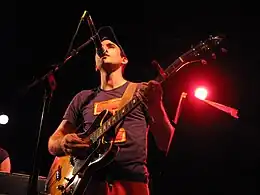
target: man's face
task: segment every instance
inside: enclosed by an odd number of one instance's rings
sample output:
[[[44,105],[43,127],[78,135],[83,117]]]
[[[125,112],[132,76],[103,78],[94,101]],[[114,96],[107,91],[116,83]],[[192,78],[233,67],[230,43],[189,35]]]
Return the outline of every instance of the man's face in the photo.
[[[106,51],[104,56],[101,58],[96,54],[95,58],[96,60],[96,66],[98,70],[103,69],[107,72],[112,72],[116,70],[122,65],[126,64],[128,62],[126,57],[121,56],[121,51],[119,47],[113,42],[109,40],[104,40],[103,42],[102,40],[102,45],[105,51]]]

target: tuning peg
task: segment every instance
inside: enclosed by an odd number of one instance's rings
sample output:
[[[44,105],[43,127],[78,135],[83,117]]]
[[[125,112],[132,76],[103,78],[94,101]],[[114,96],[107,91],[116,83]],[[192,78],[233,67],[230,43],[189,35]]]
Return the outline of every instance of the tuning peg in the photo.
[[[212,59],[216,60],[216,54],[214,53],[211,54]]]
[[[222,53],[227,53],[229,51],[227,49],[223,48],[220,49]]]
[[[201,63],[204,65],[207,65],[207,61],[203,59],[201,59]]]

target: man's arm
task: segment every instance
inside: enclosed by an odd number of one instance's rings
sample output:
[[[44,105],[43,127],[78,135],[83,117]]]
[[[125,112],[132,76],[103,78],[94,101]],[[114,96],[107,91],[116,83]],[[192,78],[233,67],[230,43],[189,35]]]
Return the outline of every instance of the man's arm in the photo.
[[[60,156],[66,155],[65,154],[61,146],[61,142],[63,138],[66,134],[73,133],[77,132],[76,131],[76,128],[68,121],[67,120],[63,120],[60,124],[57,129],[49,139],[48,144],[48,148],[49,152],[53,155]]]
[[[175,129],[169,119],[164,107],[162,98],[163,92],[162,88],[159,82],[152,80],[145,84],[143,85],[148,87],[145,90],[145,94],[146,98],[144,99],[147,106],[148,112],[151,118],[152,118],[152,122],[150,124],[150,130],[154,137],[156,144],[159,149],[167,154],[169,150],[174,133]]]
[[[169,150],[174,133],[175,129],[170,122],[166,112],[162,101],[159,101],[161,102],[157,105],[156,105],[149,111],[153,119],[153,123],[150,126],[150,131],[151,131],[153,135],[157,145],[159,149],[163,151],[167,154]]]
[[[4,172],[9,173],[11,172],[11,164],[10,159],[8,156],[0,165],[0,172]]]

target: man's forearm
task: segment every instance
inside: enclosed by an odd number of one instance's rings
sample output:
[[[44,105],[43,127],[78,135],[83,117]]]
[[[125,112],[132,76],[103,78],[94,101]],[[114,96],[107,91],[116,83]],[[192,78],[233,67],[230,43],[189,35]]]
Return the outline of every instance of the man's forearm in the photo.
[[[162,101],[161,104],[155,109],[150,111],[151,115],[153,118],[153,124],[151,125],[151,129],[150,129],[153,134],[157,144],[159,148],[167,153],[169,149],[174,132],[174,130],[175,130],[170,121],[165,110]]]
[[[48,142],[48,149],[51,154],[57,156],[61,156],[65,155],[65,154],[61,147],[61,140],[62,140],[64,136],[61,132],[58,132],[56,133],[50,137],[49,141]]]
[[[9,173],[11,172],[11,166],[10,157],[7,157],[0,165],[0,172],[4,172]]]

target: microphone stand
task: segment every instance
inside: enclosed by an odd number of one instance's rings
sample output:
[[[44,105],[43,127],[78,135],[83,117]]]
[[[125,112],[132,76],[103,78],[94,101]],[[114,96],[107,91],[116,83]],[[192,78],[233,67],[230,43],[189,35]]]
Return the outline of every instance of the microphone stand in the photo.
[[[58,64],[56,64],[52,65],[53,69],[51,70],[46,74],[40,78],[36,80],[28,86],[27,85],[26,91],[25,93],[35,86],[42,82],[48,81],[50,89],[49,93],[45,87],[45,90],[43,98],[43,103],[39,129],[37,133],[37,141],[34,154],[33,161],[33,170],[30,176],[27,191],[27,195],[37,195],[38,193],[38,187],[39,167],[38,165],[39,161],[40,141],[43,124],[45,113],[47,109],[47,105],[49,105],[51,99],[54,91],[56,88],[56,83],[54,75],[55,71],[56,72],[68,61],[73,57],[77,55],[79,51],[80,51],[88,45],[94,40],[97,35],[94,35],[86,42],[80,46],[76,49],[73,49],[70,53],[70,55],[66,55],[66,57],[64,61]]]

